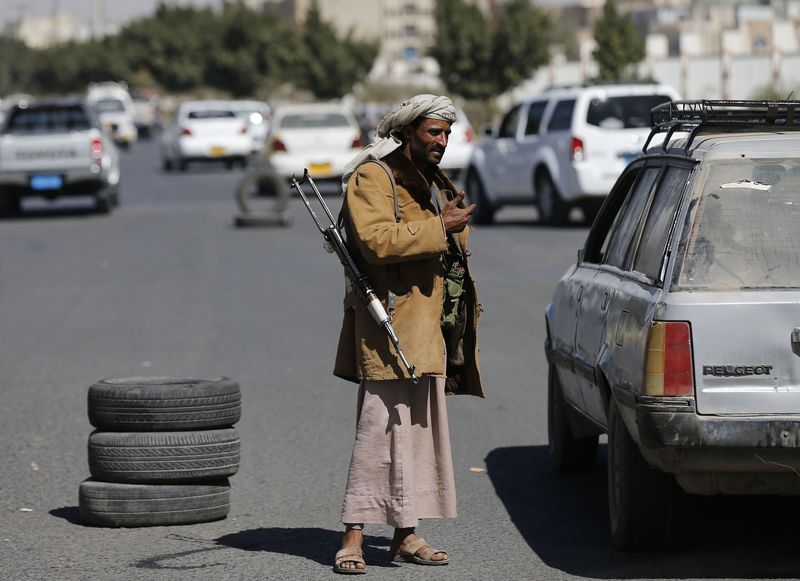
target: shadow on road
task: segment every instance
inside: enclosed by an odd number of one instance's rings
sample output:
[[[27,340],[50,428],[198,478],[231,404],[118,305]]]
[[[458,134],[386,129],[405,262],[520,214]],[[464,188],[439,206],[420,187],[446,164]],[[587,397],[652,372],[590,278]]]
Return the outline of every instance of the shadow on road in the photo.
[[[318,528],[286,528],[274,527],[247,530],[222,536],[215,540],[217,544],[249,551],[263,551],[302,557],[324,565],[332,565],[335,554],[340,548],[342,532]],[[389,561],[388,550],[391,540],[387,537],[364,535],[364,548],[365,560],[372,566],[392,568],[396,566]]]
[[[81,518],[79,509],[76,505],[71,507],[62,507],[48,511],[50,515],[63,519],[74,525],[85,525]]]
[[[558,475],[551,467],[546,446],[495,448],[486,458],[488,474],[512,521],[530,547],[547,565],[573,575],[602,579],[705,578],[797,578],[800,564],[797,546],[800,536],[797,523],[800,516],[800,499],[793,497],[698,497],[683,495],[677,519],[677,548],[653,553],[623,553],[614,548],[609,532],[604,445],[597,465],[587,473]]]

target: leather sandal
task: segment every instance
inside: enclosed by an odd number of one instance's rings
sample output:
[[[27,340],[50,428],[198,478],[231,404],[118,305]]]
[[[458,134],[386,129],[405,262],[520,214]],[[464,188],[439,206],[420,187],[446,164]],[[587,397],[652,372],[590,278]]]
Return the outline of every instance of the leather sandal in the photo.
[[[397,553],[393,555],[392,562],[399,562],[403,561],[423,565],[429,565],[436,566],[449,564],[449,558],[438,560],[431,559],[436,554],[443,554],[447,556],[446,551],[432,548],[428,545],[424,538],[420,537],[404,545],[400,546]]]
[[[334,572],[342,574],[366,574],[366,568],[342,567],[342,564],[346,562],[359,563],[366,566],[363,556],[363,551],[358,548],[343,548],[338,551],[335,556],[335,562],[333,568]]]

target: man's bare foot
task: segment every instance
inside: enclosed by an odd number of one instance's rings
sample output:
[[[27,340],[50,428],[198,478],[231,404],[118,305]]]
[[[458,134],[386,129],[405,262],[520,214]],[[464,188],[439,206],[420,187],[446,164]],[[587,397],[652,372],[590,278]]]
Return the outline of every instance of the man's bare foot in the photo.
[[[390,550],[390,555],[396,555],[401,548],[406,546],[417,539],[414,528],[396,528]],[[437,561],[447,561],[448,558],[446,552],[437,552],[430,556],[430,560]],[[429,548],[424,546],[415,552],[415,555],[420,556]]]
[[[363,535],[362,530],[356,529],[347,529],[344,534],[342,540],[342,549],[361,549],[363,544]],[[340,564],[340,568],[345,569],[365,569],[365,564],[360,562],[350,561],[345,561]]]

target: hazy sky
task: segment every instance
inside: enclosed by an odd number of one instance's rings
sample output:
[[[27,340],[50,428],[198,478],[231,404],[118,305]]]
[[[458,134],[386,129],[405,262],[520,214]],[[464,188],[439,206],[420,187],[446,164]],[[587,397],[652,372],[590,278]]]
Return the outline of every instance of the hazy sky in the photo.
[[[130,19],[149,15],[154,12],[159,0],[0,0],[0,21],[4,22],[23,16],[38,16],[51,14],[56,10],[71,13],[82,22],[88,25],[92,23],[96,4],[99,2],[105,5],[106,21],[110,23],[123,23]],[[174,4],[217,7],[222,5],[222,0],[170,0],[166,3]]]

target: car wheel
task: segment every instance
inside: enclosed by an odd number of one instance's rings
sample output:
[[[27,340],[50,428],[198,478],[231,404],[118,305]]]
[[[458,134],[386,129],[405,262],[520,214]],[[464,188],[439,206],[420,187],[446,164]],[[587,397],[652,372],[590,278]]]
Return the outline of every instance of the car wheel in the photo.
[[[112,432],[96,431],[90,435],[88,445],[88,462],[91,475],[95,480],[124,483],[186,483],[232,476],[238,471],[240,460],[240,437],[235,427],[226,429],[179,432]]]
[[[15,216],[21,212],[21,196],[9,193],[0,192],[0,215],[7,216]]]
[[[172,159],[164,158],[162,162],[163,170],[166,172],[171,172],[173,169],[173,163]]]
[[[95,211],[99,214],[109,214],[112,209],[112,203],[111,199],[109,195],[102,195],[95,198]]]
[[[608,465],[608,499],[612,538],[617,547],[623,550],[649,550],[663,548],[669,545],[671,534],[675,483],[672,476],[653,468],[645,462],[621,417],[617,406],[612,396],[609,406]]]
[[[185,172],[188,168],[188,162],[185,160],[179,160],[177,163],[178,170],[182,172]]]
[[[551,460],[558,471],[563,472],[587,470],[594,464],[598,447],[598,435],[584,438],[575,438],[572,433],[567,414],[568,412],[558,377],[557,371],[554,365],[550,365],[548,375],[548,424],[549,452]]]
[[[550,176],[546,171],[541,171],[537,176],[535,183],[537,206],[539,213],[539,218],[542,223],[553,225],[563,225],[568,221],[570,205],[563,200],[557,190]]]
[[[466,186],[466,192],[470,202],[476,204],[476,208],[472,216],[473,222],[477,224],[493,224],[496,209],[488,199],[485,193],[483,185],[477,171],[471,167],[467,174],[465,186]]]
[[[136,377],[103,380],[91,386],[88,393],[88,414],[91,425],[100,430],[117,431],[162,431],[224,428],[234,425],[241,417],[241,397],[238,383],[226,377],[192,378],[166,377]]]
[[[108,527],[135,527],[191,524],[218,520],[226,517],[230,508],[230,485],[227,479],[199,484],[167,485],[154,485],[115,483],[86,480],[79,485],[79,509],[83,521],[89,524]]]

